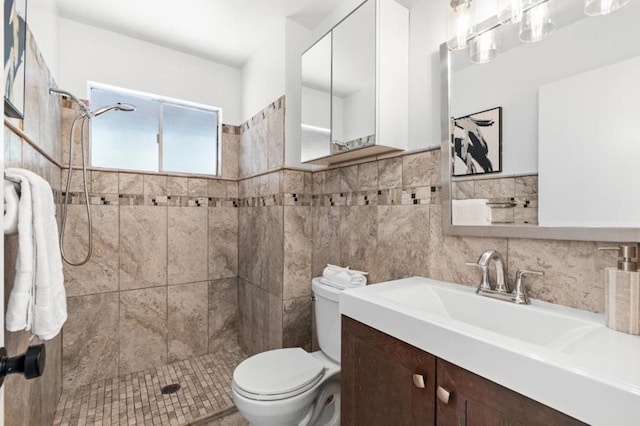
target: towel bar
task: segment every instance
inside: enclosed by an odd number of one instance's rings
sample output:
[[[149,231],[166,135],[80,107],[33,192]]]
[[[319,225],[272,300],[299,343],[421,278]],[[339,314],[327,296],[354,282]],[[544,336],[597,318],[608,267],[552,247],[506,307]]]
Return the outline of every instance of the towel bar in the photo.
[[[4,175],[4,179],[13,183],[20,185],[21,182],[18,180],[14,178],[7,176],[5,171]]]

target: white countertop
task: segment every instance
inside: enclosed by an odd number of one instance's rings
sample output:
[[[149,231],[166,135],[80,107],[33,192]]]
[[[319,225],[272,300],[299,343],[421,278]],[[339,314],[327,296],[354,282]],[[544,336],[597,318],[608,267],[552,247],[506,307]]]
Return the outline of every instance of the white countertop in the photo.
[[[531,305],[516,305],[507,308],[513,318],[503,318],[513,327],[531,328],[533,336],[553,335],[553,317],[575,319],[588,325],[583,332],[567,336],[552,343],[528,342],[453,319],[435,309],[428,309],[430,302],[417,297],[414,305],[392,300],[384,296],[409,287],[423,289],[429,287],[455,290],[469,300],[468,295],[482,299],[482,311],[477,314],[490,317],[503,312],[506,302],[475,295],[475,288],[418,277],[414,277],[343,291],[340,297],[340,312],[345,315],[537,401],[592,425],[640,425],[640,337],[617,332],[605,327],[604,316],[533,300]],[[518,323],[516,308],[522,312],[549,313],[552,320],[549,324]]]

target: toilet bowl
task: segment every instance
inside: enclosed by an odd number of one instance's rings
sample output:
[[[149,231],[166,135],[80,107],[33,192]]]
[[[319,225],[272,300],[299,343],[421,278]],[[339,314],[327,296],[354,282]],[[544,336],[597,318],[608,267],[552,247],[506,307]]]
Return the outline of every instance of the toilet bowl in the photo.
[[[338,426],[340,409],[340,316],[338,304],[340,290],[322,284],[318,278],[313,278],[312,287],[315,298],[316,321],[320,351],[309,353],[301,348],[289,348],[272,350],[260,353],[245,360],[237,366],[233,373],[232,390],[232,398],[241,415],[252,425],[261,426],[302,426],[323,425]]]

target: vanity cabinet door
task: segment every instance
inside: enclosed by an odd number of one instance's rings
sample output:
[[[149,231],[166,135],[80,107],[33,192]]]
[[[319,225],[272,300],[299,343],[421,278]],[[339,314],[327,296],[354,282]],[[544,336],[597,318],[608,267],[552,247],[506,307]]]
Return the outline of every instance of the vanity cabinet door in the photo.
[[[584,425],[584,423],[486,379],[441,359],[437,359],[437,397],[436,420],[438,426],[485,426],[536,425],[545,426]],[[448,393],[448,401],[445,399]]]
[[[435,417],[435,357],[410,345],[349,318],[342,316],[341,388],[341,425],[346,426],[361,425],[365,426],[414,425],[434,425]]]

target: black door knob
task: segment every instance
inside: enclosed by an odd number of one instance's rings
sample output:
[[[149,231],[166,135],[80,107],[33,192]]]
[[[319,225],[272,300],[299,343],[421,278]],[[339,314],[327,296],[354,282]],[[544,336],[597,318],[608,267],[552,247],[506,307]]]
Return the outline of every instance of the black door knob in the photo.
[[[44,344],[31,345],[24,354],[14,357],[8,358],[5,348],[0,348],[0,387],[4,380],[5,376],[9,374],[22,373],[26,379],[30,379],[41,376],[44,372],[46,357],[46,349]]]

